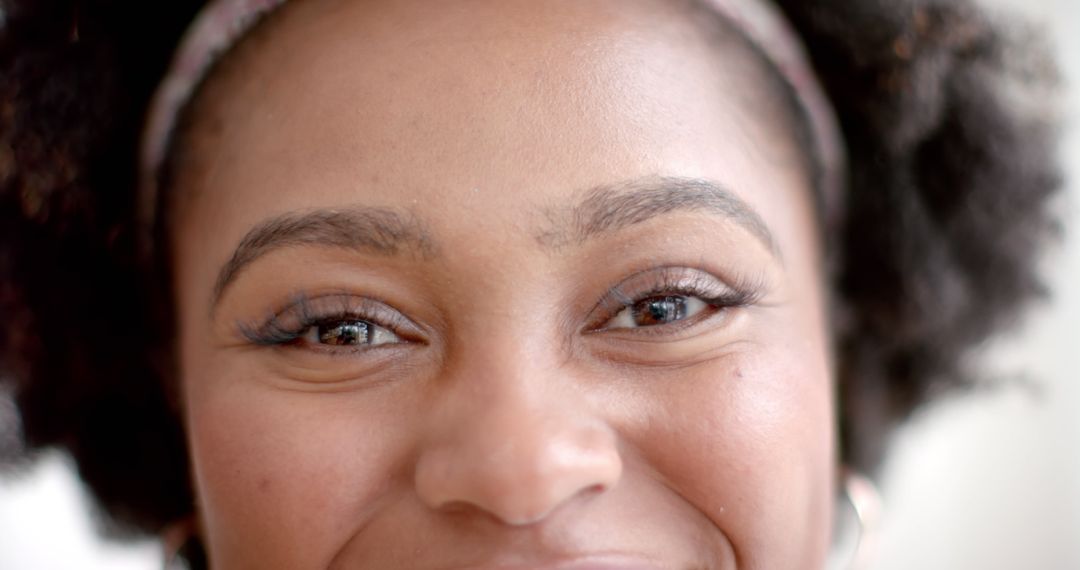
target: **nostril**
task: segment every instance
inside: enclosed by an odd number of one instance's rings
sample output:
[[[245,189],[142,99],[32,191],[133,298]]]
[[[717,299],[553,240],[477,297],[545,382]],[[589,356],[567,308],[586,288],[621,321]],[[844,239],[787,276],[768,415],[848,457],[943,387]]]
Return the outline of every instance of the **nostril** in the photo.
[[[457,516],[482,512],[512,526],[528,526],[543,521],[565,505],[599,497],[617,485],[623,469],[614,432],[596,420],[550,413],[552,407],[510,405],[504,403],[478,411],[470,407],[468,417],[453,415],[454,424],[443,424],[441,431],[420,449],[415,467],[415,486],[420,499],[431,509]]]
[[[602,483],[598,483],[583,489],[583,494],[590,495],[597,495],[602,494],[608,490],[608,485]]]

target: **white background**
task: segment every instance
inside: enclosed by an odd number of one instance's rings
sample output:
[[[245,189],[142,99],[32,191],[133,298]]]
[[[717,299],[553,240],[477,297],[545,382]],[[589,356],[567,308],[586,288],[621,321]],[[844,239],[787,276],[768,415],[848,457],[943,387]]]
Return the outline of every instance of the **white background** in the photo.
[[[993,4],[1022,10],[1051,25],[1067,78],[1074,88],[1066,104],[1066,128],[1070,127],[1063,158],[1072,181],[1060,206],[1066,218],[1066,243],[1046,261],[1046,272],[1056,293],[1052,303],[1038,308],[1019,333],[987,347],[984,355],[994,370],[1017,372],[1041,382],[1040,394],[1016,390],[982,395],[941,405],[920,416],[903,434],[884,483],[889,517],[877,570],[1080,570],[1080,243],[1078,207],[1080,203],[1080,5],[1076,0],[994,0]]]
[[[901,434],[883,481],[887,512],[875,570],[1080,570],[1080,263],[1080,236],[1067,230],[1065,244],[1047,260],[1046,271],[1057,294],[1052,303],[1039,307],[1020,332],[986,347],[986,360],[994,370],[1022,373],[1041,382],[1041,391],[1005,390],[945,402],[919,415]],[[0,570],[139,570],[160,568],[157,544],[148,541],[132,545],[114,545],[95,538],[81,490],[60,455],[50,455],[29,475],[0,480]],[[1080,86],[1080,4],[1077,0],[991,0],[995,4],[1012,5],[1049,23],[1070,80]],[[1076,228],[1080,190],[1074,184],[1061,202],[1068,230]],[[1080,181],[1080,135],[1068,136],[1064,159]],[[1068,103],[1067,122],[1080,132],[1080,87]]]

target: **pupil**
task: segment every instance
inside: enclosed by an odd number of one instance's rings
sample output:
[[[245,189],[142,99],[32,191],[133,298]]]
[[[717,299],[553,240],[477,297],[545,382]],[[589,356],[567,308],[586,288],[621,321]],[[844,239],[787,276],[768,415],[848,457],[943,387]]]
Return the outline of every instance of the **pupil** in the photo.
[[[635,322],[638,326],[651,326],[669,323],[680,320],[686,317],[687,305],[685,298],[672,296],[644,300],[632,309]]]
[[[361,321],[355,321],[351,322],[339,323],[330,326],[320,326],[319,331],[319,337],[321,342],[325,344],[336,345],[349,345],[366,344],[368,340],[369,325]]]

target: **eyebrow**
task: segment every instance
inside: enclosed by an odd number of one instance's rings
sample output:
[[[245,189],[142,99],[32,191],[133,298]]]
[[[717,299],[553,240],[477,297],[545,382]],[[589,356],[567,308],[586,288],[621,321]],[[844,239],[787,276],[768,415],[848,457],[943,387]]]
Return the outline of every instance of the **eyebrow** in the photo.
[[[706,179],[675,177],[651,176],[591,187],[576,204],[544,210],[551,227],[535,237],[542,246],[558,249],[570,245],[579,245],[590,239],[678,211],[706,211],[736,223],[757,238],[775,256],[780,256],[775,240],[764,221],[751,207],[723,185]],[[219,271],[211,299],[211,311],[218,304],[224,292],[248,265],[272,251],[287,247],[309,245],[350,249],[381,256],[394,256],[408,250],[424,258],[431,258],[437,251],[427,227],[414,217],[387,208],[357,207],[345,209],[322,209],[284,214],[259,223],[245,235],[230,258]]]
[[[389,209],[370,207],[358,207],[346,209],[322,209],[305,212],[284,214],[265,221],[252,228],[243,238],[230,258],[219,271],[212,296],[211,307],[216,306],[225,290],[239,275],[246,266],[273,250],[292,246],[315,245],[357,250],[380,256],[393,256],[408,250],[427,258],[435,252],[426,227],[414,218]]]
[[[547,210],[547,217],[552,226],[549,230],[538,235],[537,239],[543,245],[556,248],[583,243],[602,234],[607,234],[675,212],[688,211],[703,211],[718,215],[738,225],[753,235],[775,256],[780,257],[780,252],[772,233],[762,218],[752,207],[723,185],[707,179],[664,176],[649,176],[615,183],[596,186],[586,191],[581,201],[574,205]]]

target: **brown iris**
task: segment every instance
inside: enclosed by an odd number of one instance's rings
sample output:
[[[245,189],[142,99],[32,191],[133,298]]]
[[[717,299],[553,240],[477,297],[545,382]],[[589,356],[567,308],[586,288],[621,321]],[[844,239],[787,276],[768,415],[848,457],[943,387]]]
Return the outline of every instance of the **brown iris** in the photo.
[[[320,343],[329,345],[344,346],[369,344],[371,324],[361,321],[342,321],[318,325],[317,332]]]
[[[686,297],[678,296],[666,296],[646,299],[635,303],[631,308],[631,312],[635,325],[643,327],[661,325],[681,320],[687,317],[688,310]]]

